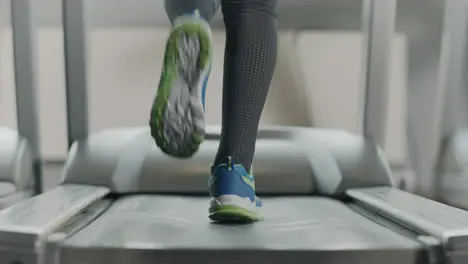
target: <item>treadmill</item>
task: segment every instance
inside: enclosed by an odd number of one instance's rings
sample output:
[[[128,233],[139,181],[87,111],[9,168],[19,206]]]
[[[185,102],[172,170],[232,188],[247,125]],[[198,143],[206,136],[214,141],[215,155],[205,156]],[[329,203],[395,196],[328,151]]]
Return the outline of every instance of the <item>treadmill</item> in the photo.
[[[86,67],[83,1],[63,0],[65,34],[69,139],[73,142],[64,168],[62,183],[56,188],[0,211],[0,259],[2,263],[29,264],[119,264],[240,263],[342,263],[351,264],[384,263],[412,264],[417,263],[468,263],[468,212],[435,202],[395,188],[387,162],[380,147],[384,133],[390,38],[393,32],[396,0],[363,0],[363,23],[368,41],[365,47],[365,83],[364,137],[337,130],[290,127],[263,127],[259,133],[255,163],[258,194],[263,198],[265,221],[247,225],[223,225],[208,221],[207,168],[216,152],[220,128],[207,128],[206,141],[192,159],[175,159],[162,154],[155,145],[147,127],[109,130],[88,135],[86,105]]]
[[[18,131],[4,126],[0,126],[0,208],[5,208],[15,203],[25,200],[35,194],[40,192],[41,182],[41,162],[39,154],[39,138],[36,103],[35,88],[35,71],[34,50],[32,46],[30,16],[28,8],[23,8],[26,3],[25,1],[11,1],[11,9],[14,55],[17,114]]]

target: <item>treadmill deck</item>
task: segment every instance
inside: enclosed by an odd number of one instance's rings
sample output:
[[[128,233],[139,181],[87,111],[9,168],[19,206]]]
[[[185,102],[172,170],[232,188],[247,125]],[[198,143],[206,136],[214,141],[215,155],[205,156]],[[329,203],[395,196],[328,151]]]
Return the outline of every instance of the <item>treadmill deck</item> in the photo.
[[[237,263],[247,251],[251,257],[264,253],[269,255],[268,259],[271,264],[271,254],[295,253],[300,255],[281,254],[277,260],[293,257],[317,257],[329,262],[349,260],[346,263],[364,263],[361,261],[380,261],[385,264],[390,255],[397,254],[399,259],[414,263],[420,244],[370,220],[356,212],[341,202],[326,198],[310,197],[268,198],[264,199],[264,208],[265,220],[260,222],[248,225],[222,225],[210,222],[207,216],[208,198],[152,195],[135,195],[117,199],[101,216],[65,241],[61,249],[61,263],[67,264],[78,263],[96,264],[108,261],[119,263],[137,259],[142,263],[153,263],[157,260],[165,259],[164,255],[177,251],[181,253],[172,255],[171,259],[177,263],[183,258],[190,262],[190,257],[203,258],[206,254],[200,253],[210,251],[208,263],[215,263],[216,256],[226,263]],[[232,259],[223,259],[235,252]],[[262,262],[262,258],[254,263]]]

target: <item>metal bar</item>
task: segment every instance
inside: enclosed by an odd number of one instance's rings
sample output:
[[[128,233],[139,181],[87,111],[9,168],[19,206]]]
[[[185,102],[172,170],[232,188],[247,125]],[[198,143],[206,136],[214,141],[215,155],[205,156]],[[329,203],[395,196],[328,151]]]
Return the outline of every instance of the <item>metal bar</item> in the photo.
[[[11,18],[14,53],[14,67],[15,77],[18,131],[20,135],[27,139],[32,153],[33,161],[33,170],[35,178],[35,189],[36,193],[42,192],[42,164],[40,154],[40,146],[39,119],[36,98],[36,65],[35,40],[32,27],[31,14],[31,0],[11,0]]]
[[[458,129],[465,127],[464,120],[465,118],[463,108],[466,103],[466,97],[464,97],[464,83],[466,52],[468,21],[468,2],[465,0],[446,0],[443,34],[442,37],[442,47],[439,72],[438,95],[440,106],[442,111],[438,121],[434,131],[440,130],[441,134],[444,136],[450,135]]]
[[[441,149],[441,143],[444,138],[452,135],[459,129],[466,127],[466,107],[467,101],[465,87],[466,58],[468,19],[468,2],[465,0],[445,0],[445,6],[441,53],[440,57],[439,80],[437,88],[435,109],[436,109],[432,125],[433,138],[438,139],[428,142],[427,149],[431,152],[430,160],[431,170],[436,167]],[[443,173],[437,176],[437,169],[428,176],[420,175],[418,192],[428,196],[439,198],[443,195],[442,182]]]
[[[364,109],[363,132],[365,137],[373,141],[377,145],[383,145],[386,133],[386,117],[389,86],[389,70],[391,49],[395,27],[396,5],[396,0],[363,0],[362,13],[362,24],[365,41],[363,46],[364,62],[362,75],[364,89]]]
[[[67,119],[67,133],[68,145],[70,148],[74,141],[87,137],[89,132],[88,109],[87,86],[87,52],[86,29],[86,0],[62,0],[65,54],[66,97]]]

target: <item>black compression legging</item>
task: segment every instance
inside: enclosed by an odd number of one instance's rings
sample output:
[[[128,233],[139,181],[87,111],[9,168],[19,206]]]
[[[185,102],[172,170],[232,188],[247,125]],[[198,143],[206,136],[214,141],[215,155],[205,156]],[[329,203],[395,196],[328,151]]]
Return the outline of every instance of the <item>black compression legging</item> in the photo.
[[[260,119],[264,106],[275,67],[277,53],[276,0],[221,0],[222,8],[226,30],[226,40],[224,69],[222,127],[222,135],[220,144],[214,164],[223,163],[226,156],[232,156],[235,162],[243,165],[247,169],[251,168]]]
[[[221,5],[226,31],[226,41],[224,67],[223,102],[222,119],[222,137],[215,160],[215,165],[224,162],[227,156],[233,157],[234,162],[242,164],[248,170],[251,166],[255,150],[255,145],[260,119],[266,99],[276,62],[277,44],[276,13],[276,0],[221,0]],[[166,13],[172,21],[179,16],[198,10],[200,14],[205,20],[210,21],[218,8],[220,0],[165,0]]]

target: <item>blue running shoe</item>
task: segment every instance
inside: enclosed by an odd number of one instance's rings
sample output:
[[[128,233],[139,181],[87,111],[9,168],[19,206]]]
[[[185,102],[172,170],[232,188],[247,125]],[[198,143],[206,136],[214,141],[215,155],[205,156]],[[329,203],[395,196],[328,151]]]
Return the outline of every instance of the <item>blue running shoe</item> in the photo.
[[[158,91],[153,103],[150,120],[151,133],[159,148],[167,154],[177,157],[189,157],[196,153],[205,136],[205,122],[204,118],[205,102],[205,92],[211,68],[212,58],[212,40],[211,31],[208,23],[199,16],[198,11],[193,14],[179,17],[174,23],[174,27],[167,41],[161,76]]]
[[[230,156],[226,163],[220,164],[212,169],[212,175],[209,181],[209,190],[211,197],[211,201],[209,211],[209,218],[214,221],[219,222],[241,222],[246,223],[261,220],[263,219],[261,212],[262,204],[261,200],[255,194],[255,183],[253,175],[249,174],[242,165],[233,163]]]

